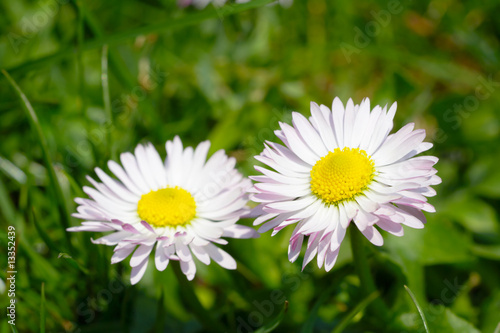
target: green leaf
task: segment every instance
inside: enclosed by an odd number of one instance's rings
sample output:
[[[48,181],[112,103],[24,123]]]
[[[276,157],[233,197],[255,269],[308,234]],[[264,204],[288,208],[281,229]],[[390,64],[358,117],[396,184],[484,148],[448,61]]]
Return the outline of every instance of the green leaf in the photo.
[[[45,291],[44,284],[42,281],[41,288],[41,294],[40,313],[40,333],[45,333],[46,318],[45,307]]]
[[[415,297],[409,288],[405,285],[404,287],[410,296],[412,300],[412,301],[416,307],[420,317],[421,318],[426,332],[429,333],[428,325],[424,314]]]
[[[484,201],[470,195],[468,192],[463,191],[455,194],[447,200],[445,205],[440,212],[449,216],[469,230],[476,233],[494,233],[498,228],[498,222],[495,211],[491,206]]]
[[[405,228],[405,235],[402,237],[395,237],[390,235],[386,237],[384,246],[396,257],[400,256],[406,260],[424,265],[428,265],[470,262],[473,258],[469,252],[472,240],[468,237],[449,221],[440,219],[435,216],[431,218],[423,229],[417,229]]]
[[[265,324],[261,327],[253,332],[257,333],[267,333],[271,332],[276,328],[277,328],[283,319],[285,315],[288,310],[289,302],[285,301],[282,309],[278,315],[273,319],[269,322]]]

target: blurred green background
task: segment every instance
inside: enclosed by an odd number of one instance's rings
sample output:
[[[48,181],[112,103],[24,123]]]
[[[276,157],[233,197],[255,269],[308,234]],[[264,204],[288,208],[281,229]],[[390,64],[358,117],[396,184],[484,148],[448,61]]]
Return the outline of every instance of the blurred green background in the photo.
[[[45,320],[47,332],[202,332],[207,330],[192,313],[170,267],[160,274],[151,265],[138,286],[129,286],[129,263],[110,265],[111,247],[90,244],[91,233],[66,234],[63,224],[76,225],[80,222],[63,214],[75,211],[74,197],[83,195],[81,189],[96,166],[106,169],[106,161],[150,140],[165,157],[164,142],[179,134],[187,146],[209,138],[212,142],[211,152],[222,148],[237,159],[239,169],[246,175],[255,174],[253,155],[259,154],[265,140],[277,141],[273,133],[280,121],[289,121],[292,109],[308,115],[310,100],[330,106],[334,96],[359,102],[369,96],[373,105],[398,102],[395,129],[410,121],[427,130],[427,140],[436,144],[430,153],[440,158],[437,168],[443,181],[431,203],[437,207],[424,230],[406,229],[402,238],[384,234],[385,244],[381,248],[369,247],[370,263],[383,299],[391,309],[391,320],[383,321],[364,308],[366,301],[353,270],[348,238],[344,243],[336,266],[329,274],[311,264],[300,272],[301,258],[293,265],[287,261],[287,246],[291,228],[271,238],[269,232],[254,240],[233,240],[224,248],[238,260],[238,271],[227,271],[215,265],[200,265],[194,282],[189,283],[210,315],[225,325],[228,332],[270,331],[276,325],[275,332],[329,332],[346,323],[345,332],[426,332],[404,284],[411,289],[425,316],[431,332],[499,332],[500,310],[500,167],[500,71],[498,1],[353,1],[297,0],[288,8],[260,0],[244,4],[227,3],[223,8],[181,9],[171,0],[123,1],[4,1],[0,1],[0,67],[8,71],[28,97],[36,112],[62,192],[65,210],[51,181],[39,138],[12,87],[0,76],[0,251],[2,258],[0,277],[6,279],[7,225],[15,226],[17,246],[17,329],[21,332],[37,332]],[[108,80],[102,81],[103,53],[109,59]],[[109,82],[109,109],[105,105],[102,83]],[[0,332],[10,332],[6,315],[0,317]],[[10,300],[4,290],[0,302],[4,309]],[[283,312],[285,299],[289,301],[288,312]],[[40,296],[43,282],[46,300]]]

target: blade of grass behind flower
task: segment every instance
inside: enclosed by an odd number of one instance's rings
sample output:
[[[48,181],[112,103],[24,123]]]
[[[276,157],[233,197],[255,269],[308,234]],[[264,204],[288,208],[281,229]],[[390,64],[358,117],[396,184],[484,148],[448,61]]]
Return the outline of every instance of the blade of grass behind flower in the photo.
[[[39,140],[42,151],[43,160],[44,160],[52,187],[55,193],[58,204],[58,207],[60,215],[60,220],[66,239],[68,247],[71,249],[71,245],[68,233],[65,231],[69,226],[69,214],[65,202],[63,192],[56,175],[49,152],[47,142],[35,112],[28,99],[18,85],[6,71],[2,69],[3,74],[14,89],[19,98],[22,100],[22,104],[30,123],[32,130],[35,131],[37,139]]]
[[[15,325],[8,324],[12,327],[11,328],[12,332],[14,333],[18,333],[18,331]]]
[[[376,292],[371,293],[354,307],[341,321],[334,329],[331,333],[340,333],[349,325],[352,320],[358,313],[362,311],[380,295],[379,291],[374,291]]]
[[[46,316],[45,309],[45,291],[44,284],[42,281],[41,288],[41,296],[40,315],[40,333],[45,333]]]
[[[111,69],[117,77],[119,82],[127,89],[129,90],[133,89],[137,82],[136,78],[130,73],[130,71],[116,50],[110,49],[108,45],[104,44],[108,47],[109,51],[109,64]],[[98,20],[95,16],[93,12],[88,10],[83,2],[78,2],[79,10],[82,11],[85,22],[88,28],[95,38],[103,38],[104,34],[103,30]]]
[[[0,170],[4,172],[6,175],[12,179],[14,179],[17,183],[22,184],[26,183],[26,178],[27,180],[26,174],[19,168],[11,162],[1,156],[0,157]]]
[[[59,253],[58,258],[58,259],[62,258],[66,260],[71,266],[79,270],[86,275],[90,274],[89,273],[88,269],[87,269],[80,264],[79,262],[72,258],[69,254],[65,253]]]
[[[412,300],[417,309],[419,314],[421,318],[426,332],[429,333],[429,331],[426,319],[424,314],[421,308],[418,303],[416,298],[410,289],[410,288],[405,285],[404,286],[405,288]]]

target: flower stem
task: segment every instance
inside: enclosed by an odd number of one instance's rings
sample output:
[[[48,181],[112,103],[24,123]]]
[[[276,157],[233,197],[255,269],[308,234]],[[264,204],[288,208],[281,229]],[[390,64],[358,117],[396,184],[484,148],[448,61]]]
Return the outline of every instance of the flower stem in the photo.
[[[227,330],[221,322],[214,320],[210,312],[205,309],[194,292],[194,284],[188,281],[186,277],[182,272],[179,264],[173,263],[171,265],[178,281],[181,295],[182,299],[187,303],[188,307],[187,311],[194,315],[198,320],[204,327],[208,332],[226,332]]]
[[[350,228],[351,247],[353,258],[353,262],[360,280],[361,288],[365,296],[378,292],[375,283],[371,274],[366,254],[364,243],[364,238],[360,231],[355,226],[351,226]],[[382,320],[386,319],[388,316],[388,308],[381,298],[376,298],[369,308]]]

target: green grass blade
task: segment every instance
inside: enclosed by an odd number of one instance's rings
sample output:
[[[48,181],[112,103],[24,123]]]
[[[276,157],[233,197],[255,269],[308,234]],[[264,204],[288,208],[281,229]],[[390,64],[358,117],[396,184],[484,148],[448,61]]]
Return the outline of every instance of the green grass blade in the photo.
[[[13,333],[18,333],[18,331],[15,325],[11,325],[9,324]]]
[[[25,173],[10,161],[0,156],[0,170],[6,174],[6,175],[20,184],[25,184],[26,182],[27,177]]]
[[[42,281],[41,288],[41,296],[40,315],[40,333],[45,333],[46,318],[45,309],[45,291],[44,284]]]
[[[22,105],[28,117],[32,130],[34,130],[41,146],[43,159],[49,176],[50,182],[55,193],[58,204],[58,207],[60,215],[60,221],[69,247],[71,248],[71,245],[68,234],[65,229],[69,227],[69,215],[62,189],[58,181],[49,151],[46,139],[41,127],[37,116],[31,104],[21,89],[8,73],[4,70],[2,70],[3,75],[5,76],[10,84],[14,89],[19,98],[22,100]]]
[[[95,39],[84,43],[81,48],[82,51],[95,49],[107,44],[110,46],[115,45],[134,38],[138,36],[161,32],[193,25],[197,24],[208,19],[219,18],[219,19],[248,10],[264,6],[276,1],[274,0],[254,0],[246,3],[222,6],[222,8],[211,8],[196,13],[188,14],[182,17],[168,20],[158,23],[144,26]],[[37,59],[9,68],[8,71],[14,74],[28,71],[43,65],[46,65],[74,55],[75,52],[74,47],[69,47],[50,55]]]
[[[268,323],[256,330],[255,333],[269,333],[273,331],[273,330],[277,328],[283,319],[287,311],[288,311],[289,303],[290,302],[286,301],[285,302],[282,309],[278,315],[272,320]]]
[[[341,333],[349,324],[356,315],[363,310],[376,299],[379,297],[380,294],[377,290],[369,295],[356,305],[341,321],[334,329],[331,333]]]
[[[429,333],[428,325],[425,317],[423,312],[416,299],[416,298],[410,289],[405,284],[404,286],[405,288],[412,300],[416,307],[421,318],[426,332]]]
[[[65,260],[73,267],[79,270],[86,275],[90,274],[89,273],[88,269],[87,269],[83,266],[81,264],[68,254],[66,253],[59,253],[58,258],[59,259],[61,258]]]
[[[131,74],[129,69],[120,56],[115,50],[109,49],[109,64],[110,68],[114,73],[121,84],[126,88],[130,90],[134,88],[137,84],[136,78]],[[87,10],[85,3],[81,2],[79,4],[79,10],[83,11],[84,15],[85,22],[88,28],[95,38],[101,38],[105,35],[101,26],[98,20],[92,11]]]

